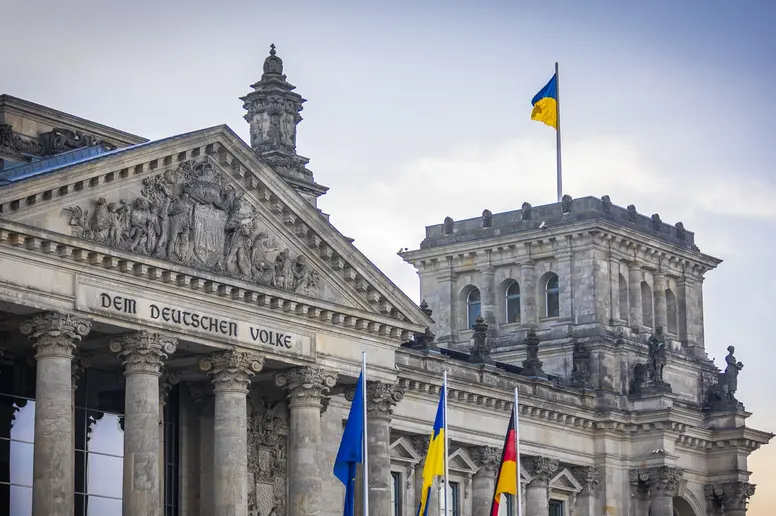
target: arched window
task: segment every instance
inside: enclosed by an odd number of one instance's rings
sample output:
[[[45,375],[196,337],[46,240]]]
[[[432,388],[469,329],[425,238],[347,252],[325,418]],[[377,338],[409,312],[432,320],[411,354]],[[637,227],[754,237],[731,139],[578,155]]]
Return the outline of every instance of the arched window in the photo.
[[[506,323],[520,323],[520,314],[521,310],[520,303],[520,288],[518,282],[512,281],[506,290]]]
[[[667,323],[666,332],[676,335],[678,326],[677,314],[677,310],[676,299],[674,294],[671,289],[666,289],[665,293],[666,295]]]
[[[619,274],[619,319],[625,321],[629,321],[628,287],[625,278],[622,274]]]
[[[468,329],[472,328],[476,322],[477,317],[481,314],[481,298],[479,289],[475,288],[469,292],[466,302]]]
[[[557,274],[552,274],[548,279],[545,285],[545,317],[559,317],[559,282]]]

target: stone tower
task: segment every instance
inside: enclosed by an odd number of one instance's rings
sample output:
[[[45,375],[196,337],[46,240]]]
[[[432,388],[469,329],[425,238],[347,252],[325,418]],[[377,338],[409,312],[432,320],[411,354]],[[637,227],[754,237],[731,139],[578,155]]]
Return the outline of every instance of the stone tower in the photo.
[[[269,165],[289,184],[312,204],[316,205],[317,198],[326,192],[327,188],[316,183],[312,172],[306,166],[310,159],[297,154],[296,147],[297,124],[302,120],[300,113],[306,100],[294,91],[296,87],[288,82],[283,72],[283,60],[276,55],[275,45],[272,43],[269,56],[264,61],[262,78],[251,86],[254,91],[241,98],[244,108],[247,112],[244,117],[250,126],[250,144],[256,154]]]

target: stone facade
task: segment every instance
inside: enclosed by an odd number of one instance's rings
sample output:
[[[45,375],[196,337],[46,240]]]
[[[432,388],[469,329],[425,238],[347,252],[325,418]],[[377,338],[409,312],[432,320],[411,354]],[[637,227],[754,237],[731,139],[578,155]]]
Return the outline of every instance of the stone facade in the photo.
[[[367,354],[368,461],[370,514],[411,516],[421,496],[422,472],[444,371],[449,377],[449,500],[455,516],[488,515],[515,387],[519,390],[520,498],[526,516],[607,514],[669,516],[742,515],[756,487],[748,483],[746,456],[772,437],[746,426],[747,412],[735,395],[742,366],[731,347],[723,373],[708,360],[704,351],[702,288],[705,273],[721,262],[700,252],[685,227],[592,197],[495,214],[485,210],[480,218],[431,226],[419,248],[402,254],[420,272],[422,304],[417,306],[382,275],[314,206],[324,192],[295,148],[303,98],[293,91],[273,46],[254,90],[243,98],[252,137],[248,146],[223,126],[152,142],[17,99],[1,97],[0,194],[0,368],[15,377],[0,394],[18,400],[0,408],[0,424],[20,431],[34,398],[33,464],[26,515],[83,514],[84,504],[113,503],[104,514],[211,516],[341,515],[344,488],[331,474],[363,351]],[[97,469],[105,431],[118,436],[112,453],[124,468],[116,492],[89,487],[100,483],[83,472]],[[436,482],[428,505],[432,514],[440,511],[442,483]],[[505,500],[502,514],[514,511],[516,500]],[[13,502],[6,495],[0,480],[0,504]]]

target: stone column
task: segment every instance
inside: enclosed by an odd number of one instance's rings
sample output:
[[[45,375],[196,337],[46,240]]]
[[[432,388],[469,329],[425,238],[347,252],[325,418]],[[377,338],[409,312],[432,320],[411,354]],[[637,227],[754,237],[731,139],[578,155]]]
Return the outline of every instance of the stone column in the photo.
[[[721,485],[723,493],[722,496],[722,504],[725,516],[745,516],[747,511],[747,507],[749,500],[755,493],[755,485],[745,482],[732,482]]]
[[[123,335],[120,339],[111,342],[110,349],[122,359],[126,381],[125,390],[123,485],[122,513],[126,516],[154,516],[159,514],[159,489],[160,485],[159,448],[159,381],[163,361],[176,350],[178,340],[147,331],[140,331]]]
[[[37,363],[36,378],[36,404],[34,433],[33,484],[32,516],[72,516],[74,509],[74,485],[72,393],[71,363],[76,345],[90,330],[90,322],[71,314],[44,313],[24,322],[20,327],[21,332],[33,340]]]
[[[494,330],[496,322],[496,296],[494,280],[495,270],[493,267],[489,266],[481,270],[481,304],[481,315],[488,326]]]
[[[336,384],[336,375],[317,367],[303,367],[289,370],[276,376],[276,384],[286,389],[289,401],[290,423],[288,442],[288,516],[316,516],[322,513],[322,479],[317,460],[317,450],[321,437],[321,401],[325,393]]]
[[[655,314],[654,313],[655,329],[662,328],[667,331],[667,313],[666,290],[667,286],[665,273],[657,272],[653,276],[653,290]]]
[[[214,438],[214,396],[211,383],[190,383],[188,386],[191,397],[194,402],[197,412],[199,431],[199,484],[198,488],[199,498],[199,516],[214,516],[213,480],[214,462],[213,448]]]
[[[629,311],[629,319],[630,327],[636,332],[640,332],[643,325],[643,317],[641,291],[642,273],[640,266],[634,262],[628,263],[628,289]]]
[[[489,516],[495,490],[495,484],[501,457],[501,449],[492,447],[482,446],[469,448],[470,454],[479,469],[473,477],[472,488],[472,516]],[[502,496],[501,505],[507,501]]]
[[[599,467],[587,466],[577,467],[572,468],[572,473],[576,479],[583,487],[582,491],[578,494],[576,504],[576,511],[573,512],[574,516],[597,516],[602,512],[598,508],[596,502],[597,491],[600,484],[600,472]],[[572,514],[571,509],[568,514]]]
[[[683,470],[680,468],[665,466],[649,468],[649,477],[648,484],[650,495],[650,516],[674,516],[673,507],[673,499],[677,493],[678,487],[683,475]]]
[[[416,495],[414,507],[416,513],[421,501],[423,490],[423,469],[425,465],[425,460],[430,442],[430,435],[421,436],[417,435],[411,438],[413,446],[417,454],[422,458],[415,468],[415,491]],[[431,487],[431,491],[427,503],[429,515],[438,515],[440,511],[439,505],[438,486],[438,481]]]
[[[538,324],[537,297],[537,292],[535,270],[535,263],[532,261],[527,261],[520,264],[520,297],[521,319],[521,324],[526,327],[535,328]]]
[[[549,509],[549,482],[553,477],[559,466],[559,460],[545,457],[528,457],[522,460],[523,465],[531,476],[533,477],[526,487],[526,493],[525,516],[547,516]]]
[[[391,514],[391,486],[392,482],[390,456],[390,423],[395,405],[403,399],[404,392],[397,385],[380,382],[367,382],[367,427],[368,439],[367,443],[369,482],[369,508],[370,514],[387,515]]]
[[[214,395],[213,458],[213,515],[248,516],[248,496],[247,395],[251,377],[263,368],[264,358],[250,353],[233,350],[215,352],[199,362],[200,369],[211,375]]]

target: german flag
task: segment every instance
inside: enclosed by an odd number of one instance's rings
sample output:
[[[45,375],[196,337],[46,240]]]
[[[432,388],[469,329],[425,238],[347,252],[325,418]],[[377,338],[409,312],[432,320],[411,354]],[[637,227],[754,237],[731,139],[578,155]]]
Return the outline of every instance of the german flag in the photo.
[[[517,476],[518,472],[517,467],[516,432],[513,410],[507,431],[497,478],[496,483],[495,491],[490,514],[492,516],[498,516],[499,512],[499,508],[503,494],[517,495]]]

